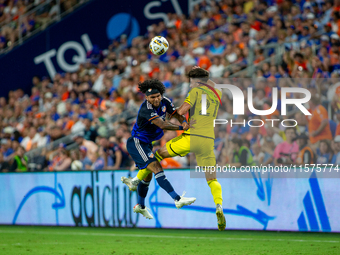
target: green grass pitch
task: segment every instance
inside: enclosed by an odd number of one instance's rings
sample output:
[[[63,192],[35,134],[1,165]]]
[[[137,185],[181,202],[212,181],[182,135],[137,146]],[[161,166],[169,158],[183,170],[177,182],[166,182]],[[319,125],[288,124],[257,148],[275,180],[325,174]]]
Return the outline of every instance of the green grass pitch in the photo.
[[[332,233],[307,233],[244,231],[226,231],[222,232],[210,230],[184,230],[150,229],[104,228],[45,227],[17,226],[0,226],[0,255],[8,254],[12,255],[27,254],[61,254],[65,255],[78,254],[145,254],[149,255],[158,254],[196,254],[240,254],[244,255],[249,254],[319,254],[323,255],[340,254],[340,234]]]

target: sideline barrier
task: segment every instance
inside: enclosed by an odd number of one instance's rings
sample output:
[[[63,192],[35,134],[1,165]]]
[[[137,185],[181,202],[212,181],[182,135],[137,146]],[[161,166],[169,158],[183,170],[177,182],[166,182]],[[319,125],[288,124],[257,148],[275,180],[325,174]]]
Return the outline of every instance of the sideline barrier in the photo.
[[[132,212],[132,208],[136,204],[137,198],[136,192],[131,193],[119,179],[123,176],[127,176],[130,171],[92,171],[24,173],[0,173],[0,224],[13,225],[35,225],[117,227],[179,228],[206,229],[216,228],[215,206],[208,186],[204,178],[191,178],[188,169],[170,170],[166,169],[166,175],[178,193],[187,192],[187,196],[194,196],[198,199],[193,205],[177,210],[169,195],[164,192],[157,184],[155,187],[155,179],[151,182],[146,203],[155,219],[148,220]],[[237,229],[295,231],[309,231],[340,232],[338,189],[340,182],[339,178],[328,179],[324,178],[271,179],[263,178],[224,178],[218,179],[222,186],[224,200],[223,205],[227,221],[227,229]]]

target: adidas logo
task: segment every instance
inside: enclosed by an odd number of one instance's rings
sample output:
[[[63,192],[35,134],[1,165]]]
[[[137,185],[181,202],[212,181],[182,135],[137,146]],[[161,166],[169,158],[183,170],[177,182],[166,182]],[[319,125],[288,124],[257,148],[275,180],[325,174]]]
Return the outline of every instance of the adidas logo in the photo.
[[[301,213],[297,221],[299,229],[299,231],[317,231],[330,232],[331,228],[325,206],[319,184],[315,172],[311,176],[309,180],[310,187],[310,191],[307,192],[303,200],[304,209]]]

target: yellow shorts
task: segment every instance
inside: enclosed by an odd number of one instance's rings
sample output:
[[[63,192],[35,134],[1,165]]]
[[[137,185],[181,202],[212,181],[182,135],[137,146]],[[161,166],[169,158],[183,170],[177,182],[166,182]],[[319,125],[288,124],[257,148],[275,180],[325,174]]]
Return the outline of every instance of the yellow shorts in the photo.
[[[181,135],[167,142],[166,145],[167,150],[171,157],[179,156],[183,157],[187,155],[187,154],[191,152],[195,153],[197,164],[199,166],[216,166],[216,160],[214,152],[214,139],[197,136],[190,135],[186,134],[181,134]]]

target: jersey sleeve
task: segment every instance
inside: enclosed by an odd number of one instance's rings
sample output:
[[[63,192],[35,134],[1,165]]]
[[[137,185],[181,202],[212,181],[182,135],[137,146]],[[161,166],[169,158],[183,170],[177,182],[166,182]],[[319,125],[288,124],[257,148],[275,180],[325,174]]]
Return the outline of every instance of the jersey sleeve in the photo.
[[[184,102],[185,102],[191,105],[191,106],[195,105],[196,101],[198,97],[199,91],[197,88],[193,88],[188,94]]]
[[[139,116],[147,120],[147,121],[151,121],[155,119],[160,117],[154,109],[149,109],[146,107],[144,107],[140,110],[139,115]]]
[[[166,106],[166,112],[170,114],[171,116],[176,110],[176,109],[174,105],[169,98],[165,97],[164,98],[164,102]]]

